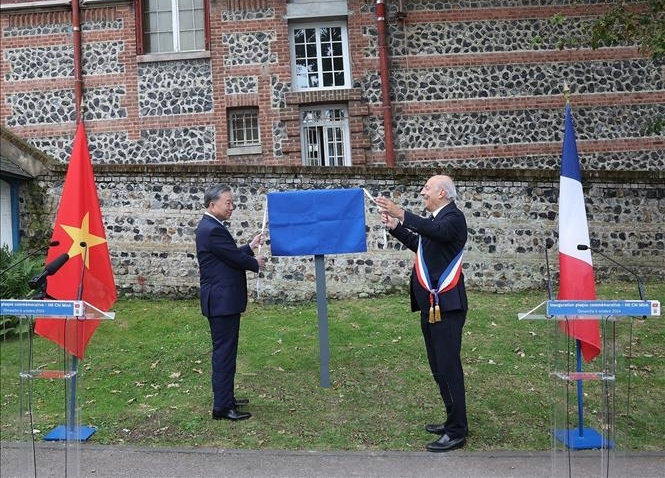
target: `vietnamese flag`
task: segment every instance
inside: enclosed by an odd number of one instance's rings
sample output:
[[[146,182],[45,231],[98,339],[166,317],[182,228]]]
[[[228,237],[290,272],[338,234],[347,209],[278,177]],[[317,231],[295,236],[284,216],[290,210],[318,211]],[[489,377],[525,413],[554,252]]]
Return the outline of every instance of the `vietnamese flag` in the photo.
[[[59,245],[50,248],[47,257],[47,263],[64,253],[68,254],[69,260],[54,274],[47,278],[47,295],[58,300],[82,300],[103,311],[108,311],[117,298],[116,290],[100,207],[83,123],[79,123],[77,130],[71,157],[65,179],[51,240],[59,241]],[[82,359],[88,342],[99,324],[99,320],[77,320],[37,319],[35,327],[36,333],[57,343],[72,355]],[[82,295],[78,296],[82,285]]]
[[[577,250],[577,244],[589,245],[589,235],[576,141],[570,104],[566,104],[565,115],[565,125],[560,182],[559,209],[559,245],[560,287],[558,300],[596,300],[594,274],[590,250]],[[581,320],[577,319],[561,323],[561,328],[570,336],[579,340],[583,358],[588,362],[599,354],[601,349],[599,324],[597,319]]]

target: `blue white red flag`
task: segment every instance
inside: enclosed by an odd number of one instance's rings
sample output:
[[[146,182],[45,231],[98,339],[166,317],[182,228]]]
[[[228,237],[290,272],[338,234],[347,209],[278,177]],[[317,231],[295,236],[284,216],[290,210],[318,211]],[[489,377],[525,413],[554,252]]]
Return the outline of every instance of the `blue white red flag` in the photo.
[[[566,104],[565,113],[565,125],[560,182],[559,207],[559,254],[560,286],[558,300],[572,300],[579,299],[596,300],[594,273],[590,250],[577,250],[577,244],[589,245],[589,235],[581,177],[579,159],[570,104]],[[590,361],[600,353],[601,347],[599,325],[598,320],[590,319],[588,320],[573,320],[561,323],[564,330],[568,335],[580,341],[582,356],[586,361]]]

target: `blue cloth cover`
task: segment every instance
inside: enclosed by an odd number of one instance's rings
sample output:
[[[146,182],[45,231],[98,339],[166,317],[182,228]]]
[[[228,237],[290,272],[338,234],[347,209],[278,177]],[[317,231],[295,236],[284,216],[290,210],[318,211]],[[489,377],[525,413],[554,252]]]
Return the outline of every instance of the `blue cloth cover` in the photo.
[[[272,256],[282,256],[315,255],[366,252],[366,240],[364,194],[362,189],[309,190],[268,193],[268,215]]]

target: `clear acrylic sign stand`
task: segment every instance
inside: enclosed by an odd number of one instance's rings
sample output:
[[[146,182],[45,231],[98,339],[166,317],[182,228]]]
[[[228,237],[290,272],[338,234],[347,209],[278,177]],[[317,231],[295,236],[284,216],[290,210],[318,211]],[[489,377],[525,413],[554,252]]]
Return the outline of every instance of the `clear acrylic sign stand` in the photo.
[[[552,476],[561,477],[589,476],[626,477],[625,461],[621,447],[625,442],[629,426],[628,422],[630,410],[629,369],[625,362],[623,352],[629,350],[632,320],[637,317],[652,317],[660,315],[660,302],[647,300],[549,300],[528,312],[518,314],[518,320],[540,320],[552,322],[552,337],[550,351],[553,402],[552,425]],[[566,331],[589,320],[596,322],[600,330],[602,347],[599,355],[589,362],[582,362],[579,341],[569,336]]]
[[[71,356],[57,345],[45,340],[34,344],[32,332],[35,318],[55,319],[62,324],[65,343],[76,340],[78,326],[72,327],[68,321],[76,321],[78,325],[90,320],[110,320],[115,318],[114,312],[104,312],[83,301],[33,300],[0,300],[0,316],[14,316],[29,323],[29,327],[22,327],[18,340],[19,419],[18,423],[20,440],[28,439],[32,442],[26,445],[19,454],[23,473],[27,476],[38,476],[37,470],[48,470],[48,476],[79,476],[80,466],[80,442],[88,438],[97,429],[93,427],[81,427],[76,393],[78,374],[76,357]],[[38,447],[34,445],[34,435],[40,432],[34,428],[37,421],[59,420],[52,416],[41,416],[40,410],[45,402],[52,403],[63,402],[65,423],[46,435],[45,439],[61,442],[64,453],[64,461],[47,462],[41,463],[37,456]]]

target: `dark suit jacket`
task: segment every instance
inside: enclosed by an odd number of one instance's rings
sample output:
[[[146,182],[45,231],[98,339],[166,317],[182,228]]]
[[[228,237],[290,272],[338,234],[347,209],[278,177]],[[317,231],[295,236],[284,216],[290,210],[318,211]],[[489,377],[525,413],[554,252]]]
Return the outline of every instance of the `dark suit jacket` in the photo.
[[[238,314],[245,311],[247,304],[247,295],[246,270],[258,272],[259,266],[249,245],[238,247],[235,241],[226,227],[209,215],[204,215],[197,227],[196,234],[197,259],[199,264],[200,274],[200,295],[201,309],[204,316],[209,317]]]
[[[395,237],[412,251],[417,252],[419,235],[422,236],[424,257],[430,276],[430,283],[436,287],[441,274],[464,246],[467,239],[467,227],[464,215],[457,207],[455,203],[451,202],[442,209],[434,219],[425,218],[406,211],[403,223],[390,232]],[[463,273],[456,287],[440,295],[441,303],[441,311],[451,311],[458,310],[467,311],[468,307]],[[411,305],[412,311],[423,310],[429,310],[429,293],[419,284],[414,269],[411,275]]]

